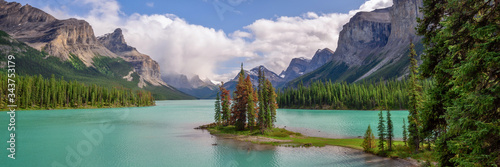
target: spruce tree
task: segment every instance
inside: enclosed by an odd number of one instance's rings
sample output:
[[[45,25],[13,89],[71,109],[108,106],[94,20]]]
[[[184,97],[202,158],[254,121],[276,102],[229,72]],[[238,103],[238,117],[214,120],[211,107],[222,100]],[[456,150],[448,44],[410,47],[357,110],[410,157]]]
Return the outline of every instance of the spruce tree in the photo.
[[[221,109],[221,104],[219,94],[219,92],[217,92],[217,94],[215,102],[215,112],[214,119],[216,124],[219,125],[220,125],[222,119],[221,112],[222,112]]]
[[[249,126],[250,130],[253,130],[254,125],[255,126],[257,114],[256,116],[256,106],[255,104],[257,100],[254,96],[255,94],[252,83],[251,84],[250,76],[247,76],[246,80],[245,78],[245,83],[247,87],[247,92],[248,96],[247,101],[248,99],[247,106],[247,110],[248,128]]]
[[[222,115],[222,119],[224,123],[226,126],[231,124],[230,120],[231,114],[230,106],[231,102],[230,96],[229,95],[229,91],[224,88],[224,83],[222,82],[220,87],[219,87],[221,94],[221,101]]]
[[[392,144],[394,135],[393,132],[393,124],[391,118],[390,110],[388,108],[387,111],[387,141],[388,151],[392,151]]]
[[[500,121],[500,73],[500,40],[499,35],[500,2],[493,0],[460,1],[452,0],[425,0],[422,10],[424,17],[419,20],[418,34],[424,36],[424,43],[426,47],[425,54],[421,68],[423,76],[434,78],[436,86],[430,91],[428,104],[424,107],[425,130],[438,135],[435,148],[440,166],[491,166],[500,165]]]
[[[245,124],[247,120],[246,117],[247,111],[248,97],[247,84],[245,84],[245,76],[243,68],[243,63],[241,66],[241,70],[238,79],[238,83],[236,86],[236,90],[234,93],[235,97],[234,98],[234,104],[232,108],[232,121],[234,121],[236,130],[240,130],[241,131],[245,129]]]
[[[414,44],[410,42],[410,56],[409,54],[410,60],[410,82],[408,95],[409,99],[409,107],[408,109],[409,113],[408,117],[409,125],[408,132],[409,130],[409,142],[410,148],[414,149],[414,152],[418,152],[420,139],[418,127],[419,114],[418,112],[420,108],[421,102],[421,87],[419,83],[417,74],[418,74],[416,55],[414,48]]]
[[[403,135],[402,133],[403,137],[403,141],[405,146],[407,146],[407,133],[406,122],[404,118],[403,119],[403,127],[402,125],[403,131]]]
[[[386,131],[385,125],[385,121],[383,116],[383,112],[381,109],[379,113],[378,115],[379,115],[378,132],[379,140],[379,144],[378,146],[380,151],[383,152],[384,150],[385,134],[385,129]]]
[[[375,141],[374,134],[372,132],[370,125],[369,125],[365,133],[364,138],[362,145],[363,149],[367,152],[372,152],[375,147]]]

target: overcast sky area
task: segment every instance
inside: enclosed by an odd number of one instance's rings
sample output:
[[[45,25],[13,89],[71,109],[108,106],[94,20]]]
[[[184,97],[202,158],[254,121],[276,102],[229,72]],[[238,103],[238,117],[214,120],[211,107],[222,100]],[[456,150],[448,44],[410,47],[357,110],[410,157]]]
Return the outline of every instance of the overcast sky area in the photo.
[[[181,73],[190,76],[197,74],[203,79],[207,78],[217,81],[225,81],[234,77],[239,70],[240,62],[244,63],[245,69],[250,69],[259,65],[263,65],[278,74],[287,67],[291,59],[299,57],[311,58],[318,49],[328,48],[335,50],[337,46],[338,35],[342,28],[356,12],[367,11],[392,6],[392,0],[256,0],[150,0],[146,1],[106,0],[15,0],[23,5],[28,4],[46,11],[59,19],[75,18],[87,20],[93,27],[95,35],[98,36],[113,32],[117,27],[122,29],[127,43],[136,48],[142,53],[149,55],[160,64],[162,73]]]

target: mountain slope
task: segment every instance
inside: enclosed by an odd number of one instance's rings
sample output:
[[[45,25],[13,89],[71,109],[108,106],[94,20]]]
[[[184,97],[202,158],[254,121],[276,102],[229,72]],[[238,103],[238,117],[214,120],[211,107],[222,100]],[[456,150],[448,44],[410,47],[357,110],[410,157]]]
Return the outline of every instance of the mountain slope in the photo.
[[[367,80],[383,78],[398,78],[407,74],[407,68],[409,64],[408,51],[410,41],[416,43],[418,54],[423,50],[420,43],[421,38],[415,35],[414,27],[417,25],[416,18],[423,15],[417,10],[422,4],[422,0],[394,0],[393,6],[388,8],[375,10],[371,12],[360,12],[353,16],[340,33],[338,46],[328,63],[310,73],[304,75],[288,83],[288,85],[293,87],[302,82],[307,85],[317,80],[326,81],[339,81],[354,82],[366,79]]]
[[[159,68],[154,68],[155,62],[147,56],[135,52],[130,56],[126,54],[117,55],[103,46],[94,35],[92,28],[86,21],[73,19],[59,20],[39,9],[13,2],[8,3],[3,0],[0,0],[0,30],[4,30],[0,50],[1,55],[13,54],[19,57],[19,65],[15,68],[21,74],[32,75],[36,75],[40,74],[48,78],[52,74],[59,77],[63,77],[67,80],[77,80],[89,84],[97,84],[105,86],[121,86],[133,89],[140,89],[138,85],[147,90],[151,90],[156,99],[192,99],[194,98],[168,86],[159,79]],[[5,63],[5,59],[1,59],[0,65]],[[156,77],[147,77],[156,75]]]
[[[138,52],[136,48],[130,46],[126,43],[121,29],[117,28],[113,33],[108,34],[98,37],[98,41],[102,44],[108,49],[126,61],[131,63],[135,68],[131,71],[129,73],[137,72],[140,75],[138,87],[142,88],[147,85],[146,82],[152,85],[157,86],[168,86],[160,77],[160,67],[158,63],[150,58],[149,56]]]

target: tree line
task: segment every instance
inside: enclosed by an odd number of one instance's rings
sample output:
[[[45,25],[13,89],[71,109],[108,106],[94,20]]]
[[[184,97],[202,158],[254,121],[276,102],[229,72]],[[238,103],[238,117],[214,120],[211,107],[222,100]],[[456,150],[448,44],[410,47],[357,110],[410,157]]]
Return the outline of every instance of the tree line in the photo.
[[[15,85],[15,89],[8,89],[8,78],[6,74],[0,73],[0,109],[7,109],[7,104],[13,104],[9,102],[8,94],[13,93],[15,94],[15,104],[20,109],[46,109],[69,108],[117,107],[140,106],[148,106],[155,105],[155,101],[150,92],[139,90],[140,91],[135,91],[121,87],[117,87],[109,88],[98,86],[94,84],[89,86],[75,81],[66,81],[62,76],[60,79],[56,79],[54,75],[49,79],[44,79],[41,75],[31,76],[15,76],[14,81]]]
[[[235,93],[234,91],[232,100],[229,91],[224,88],[224,82],[220,87],[220,92],[217,93],[215,104],[215,115],[214,117],[216,125],[221,126],[235,126],[235,129],[241,131],[247,128],[251,130],[259,130],[263,133],[265,129],[274,127],[274,122],[276,122],[276,111],[278,107],[276,100],[277,96],[271,82],[265,78],[264,74],[261,69],[259,69],[258,80],[258,86],[255,90],[251,81],[250,76],[245,76],[242,64],[238,78],[238,82]]]
[[[400,81],[396,80],[381,81],[364,81],[356,83],[337,82],[333,83],[330,81],[324,83],[320,81],[317,81],[306,87],[301,84],[300,83],[296,89],[292,88],[288,88],[282,91],[278,91],[278,103],[281,108],[298,108],[321,109],[348,109],[367,110],[380,109],[380,106],[385,106],[384,99],[388,99],[387,104],[388,109],[408,109],[408,95],[407,91],[410,83],[406,78]],[[428,80],[423,81],[424,88],[427,89],[432,86],[432,82]]]

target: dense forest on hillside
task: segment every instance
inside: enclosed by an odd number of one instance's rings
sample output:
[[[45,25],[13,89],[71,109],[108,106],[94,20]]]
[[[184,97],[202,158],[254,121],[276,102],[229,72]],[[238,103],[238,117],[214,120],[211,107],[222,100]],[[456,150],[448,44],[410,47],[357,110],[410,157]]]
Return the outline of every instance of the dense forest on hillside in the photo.
[[[381,104],[386,105],[382,102],[386,99],[390,109],[408,109],[408,94],[407,92],[409,84],[408,80],[403,80],[399,81],[395,80],[390,80],[388,81],[374,81],[370,82],[366,81],[356,83],[336,82],[334,83],[330,81],[324,83],[320,81],[316,81],[309,86],[304,86],[301,84],[296,88],[289,88],[278,92],[278,103],[281,108],[297,108],[320,109],[350,109],[367,110],[380,109]],[[423,84],[424,90],[429,89],[432,85],[431,81],[424,81]]]
[[[46,109],[69,108],[123,107],[142,106],[148,106],[155,105],[154,99],[150,92],[141,90],[137,91],[121,87],[106,88],[95,84],[88,86],[82,83],[75,81],[66,82],[63,78],[57,79],[53,76],[50,79],[46,79],[40,75],[36,76],[16,76],[9,79],[5,73],[0,73],[0,109],[5,110],[9,105],[14,104],[20,109]],[[9,87],[8,84],[15,84],[15,87]],[[15,96],[9,95],[10,94],[15,94]]]

